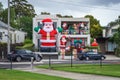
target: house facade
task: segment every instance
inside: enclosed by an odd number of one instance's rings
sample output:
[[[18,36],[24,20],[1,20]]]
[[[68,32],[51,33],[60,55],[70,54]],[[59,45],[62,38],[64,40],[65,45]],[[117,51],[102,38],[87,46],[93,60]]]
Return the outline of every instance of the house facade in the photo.
[[[25,39],[26,33],[22,31],[16,30],[14,28],[10,27],[10,43],[12,44],[19,43],[23,43]],[[8,43],[7,42],[8,36],[7,38],[8,33],[8,29],[7,29],[8,27],[9,26],[1,21],[0,22],[0,42]]]
[[[117,45],[111,41],[110,42],[110,37],[114,36],[113,35],[117,30],[119,26],[120,25],[117,25],[113,26],[105,27],[103,30],[103,34],[105,49],[104,47],[104,52],[110,54],[110,53],[114,54],[114,49],[115,49]]]
[[[34,17],[33,20],[33,42],[35,45],[35,47],[39,49],[40,41],[39,42],[40,38],[40,34],[39,36],[34,30],[35,27],[37,26],[41,26],[42,24],[42,22],[41,21],[46,18],[51,18],[53,22],[54,28],[61,27],[63,28],[63,31],[57,35],[56,40],[57,38],[57,43],[56,45],[58,48],[59,51],[60,42],[60,38],[64,35],[67,37],[71,38],[71,42],[67,42],[67,46],[70,46],[70,43],[73,42],[75,41],[73,40],[82,40],[81,46],[83,47],[91,45],[90,44],[90,22],[88,18],[60,18],[54,15],[38,15]],[[68,27],[64,29],[63,26],[64,24],[68,25],[65,27]]]

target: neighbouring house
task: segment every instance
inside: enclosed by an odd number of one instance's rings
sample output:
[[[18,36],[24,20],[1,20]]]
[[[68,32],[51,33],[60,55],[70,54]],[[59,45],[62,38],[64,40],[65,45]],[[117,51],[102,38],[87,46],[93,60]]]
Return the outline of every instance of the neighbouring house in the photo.
[[[54,28],[61,27],[65,24],[67,24],[67,29],[63,29],[63,32],[57,35],[60,37],[57,37],[57,42],[56,46],[58,47],[58,50],[60,45],[60,40],[61,36],[65,35],[66,36],[71,38],[72,39],[72,43],[75,39],[80,40],[82,40],[82,42],[81,46],[84,46],[82,47],[90,45],[90,22],[89,18],[60,18],[55,15],[38,15],[34,17],[33,20],[33,42],[35,45],[35,47],[39,49],[40,45],[40,40],[39,42],[40,37],[34,30],[35,27],[37,26],[41,26],[42,24],[42,22],[41,21],[45,18],[51,18],[53,20]],[[76,25],[78,26],[79,24],[79,27],[75,27]],[[68,45],[69,47],[69,44]]]
[[[15,29],[11,27],[10,28],[10,33],[9,31],[10,35],[10,39],[9,37],[10,41],[10,44],[14,44],[12,45],[11,46],[11,50],[14,49],[12,46],[17,43],[23,43],[25,39],[26,35],[26,32],[20,31]],[[8,38],[7,34],[8,36],[8,25],[1,21],[0,22],[0,43],[7,43]],[[7,52],[7,47],[6,46],[2,47],[0,45],[0,59],[2,59],[6,58]]]
[[[20,31],[15,29],[11,27],[10,28],[10,43],[12,44],[19,43],[23,43],[25,39],[26,33],[27,32]],[[7,43],[7,42],[8,36],[7,38],[8,30],[8,25],[1,21],[0,22],[0,42],[4,42]]]
[[[103,30],[103,38],[98,38],[99,43],[101,40],[101,51],[107,54],[114,54],[114,49],[116,48],[116,44],[111,41],[110,42],[110,37],[114,36],[113,35],[117,30],[119,26],[120,25],[115,25],[113,26],[104,27]]]

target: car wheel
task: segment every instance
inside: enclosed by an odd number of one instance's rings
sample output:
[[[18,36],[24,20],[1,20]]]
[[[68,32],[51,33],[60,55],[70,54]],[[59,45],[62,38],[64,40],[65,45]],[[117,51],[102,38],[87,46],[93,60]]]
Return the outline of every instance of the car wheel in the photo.
[[[89,57],[86,57],[86,60],[89,60]]]
[[[23,59],[19,56],[17,58],[16,56],[16,61],[19,62]]]
[[[104,60],[106,58],[102,56],[101,59],[102,60]]]
[[[38,56],[36,59],[37,62],[40,62],[42,58]]]

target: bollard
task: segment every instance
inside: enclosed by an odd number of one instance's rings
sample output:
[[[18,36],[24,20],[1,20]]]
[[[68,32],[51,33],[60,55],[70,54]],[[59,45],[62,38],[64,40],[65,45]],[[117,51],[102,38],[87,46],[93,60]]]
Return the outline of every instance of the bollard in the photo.
[[[35,58],[31,57],[31,70],[33,70],[33,59]]]

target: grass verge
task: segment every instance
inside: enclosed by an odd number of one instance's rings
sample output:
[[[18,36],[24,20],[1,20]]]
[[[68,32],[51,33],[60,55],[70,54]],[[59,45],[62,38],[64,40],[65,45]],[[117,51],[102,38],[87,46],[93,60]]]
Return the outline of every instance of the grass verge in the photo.
[[[14,70],[10,70],[0,69],[0,80],[70,80],[72,79],[63,78],[59,77],[51,76],[41,74],[26,72]]]
[[[104,64],[101,68],[100,65],[94,64],[75,64],[77,65],[74,64],[72,68],[71,66],[66,64],[65,65],[59,64],[61,65],[56,64],[58,65],[52,65],[51,69],[56,70],[66,71],[69,72],[82,73],[89,74],[102,75],[107,76],[120,77],[120,64]],[[42,66],[38,66],[38,68],[46,68],[46,69],[50,67],[48,65],[44,65]]]

